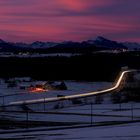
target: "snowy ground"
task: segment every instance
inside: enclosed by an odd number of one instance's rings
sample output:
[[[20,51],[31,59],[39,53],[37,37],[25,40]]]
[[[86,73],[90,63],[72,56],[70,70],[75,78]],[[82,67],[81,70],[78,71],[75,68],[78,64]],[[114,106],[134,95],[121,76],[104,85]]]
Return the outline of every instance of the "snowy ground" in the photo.
[[[28,115],[28,120],[31,121],[39,121],[37,120],[44,122],[57,122],[66,123],[91,124],[91,118],[93,123],[94,121],[94,124],[99,123],[109,122],[116,121],[123,121],[140,120],[140,103],[125,103],[121,104],[121,108],[120,109],[120,104],[108,104],[102,103],[104,104],[93,104],[91,109],[91,105],[76,106],[60,109],[52,110],[46,111],[48,110],[36,112],[29,112]],[[26,112],[0,112],[0,117],[3,119],[19,121],[26,121],[27,117],[26,114],[27,116]]]
[[[82,93],[86,93],[89,92],[104,89],[110,87],[111,87],[112,83],[106,82],[83,82],[67,81],[65,82],[68,88],[68,90],[64,91],[50,91],[40,92],[32,93],[26,90],[22,90],[20,89],[20,85],[29,85],[37,83],[43,82],[45,81],[38,81],[18,83],[17,87],[11,88],[7,88],[7,84],[2,80],[1,79],[0,86],[0,103],[3,104],[3,101],[5,105],[9,103],[10,102],[14,101],[27,100],[42,98],[55,97],[57,97],[57,95],[70,95]],[[10,95],[12,96],[3,97],[5,98],[1,97],[4,95]],[[15,94],[17,95],[14,95]]]
[[[83,105],[85,104],[70,106],[65,108],[61,108],[50,110],[45,110],[45,106],[41,105],[44,110],[35,110],[41,112],[29,112],[28,117],[28,121],[40,121],[44,122],[49,121],[58,122],[80,123],[77,125],[88,125],[92,123],[95,125],[121,121],[140,121],[140,103],[131,102],[127,103],[119,104],[112,104],[109,100],[110,95],[104,95],[104,101],[100,104],[89,104]],[[135,123],[132,123],[116,125],[104,126],[96,126],[84,128],[65,129],[59,130],[50,130],[48,131],[41,127],[34,129],[39,129],[42,131],[29,132],[29,130],[33,128],[23,129],[27,132],[20,132],[21,128],[17,128],[11,131],[20,131],[13,133],[7,133],[6,134],[7,130],[0,130],[0,138],[5,140],[9,139],[11,140],[15,139],[49,140],[71,140],[69,139],[76,140],[80,139],[83,140],[94,140],[92,139],[99,140],[139,140],[140,138],[139,129],[140,131],[140,123],[139,122]],[[66,85],[68,86],[68,91],[49,91],[41,93],[30,93],[25,90],[20,90],[19,85],[15,88],[11,89],[6,87],[8,86],[1,80],[0,89],[0,95],[13,94],[19,94],[15,96],[9,96],[4,99],[4,103],[8,104],[9,102],[14,101],[41,98],[51,97],[55,97],[59,94],[64,95],[70,95],[80,93],[84,93],[99,90],[110,87],[113,83],[101,82],[98,83],[94,82],[84,82],[66,81]],[[0,115],[1,119],[4,119],[20,121],[27,120],[26,112],[20,113],[22,112],[2,112],[1,110]],[[52,128],[52,126],[45,126],[45,129]],[[3,98],[1,98],[1,103],[3,102]],[[62,126],[56,126],[60,128]],[[39,106],[39,104],[36,105]]]
[[[30,132],[22,133],[6,134],[0,134],[0,138],[5,140],[7,139],[11,140],[16,139],[37,140],[80,140],[78,139],[83,140],[139,140],[140,138],[139,129],[140,131],[140,123],[132,123],[128,124],[116,125],[108,126],[92,127],[84,128],[70,129],[60,130],[46,131]]]
[[[1,55],[0,53],[1,57],[7,58],[11,57],[24,58],[32,58],[36,57],[34,58],[39,57],[46,57],[61,56],[65,57],[78,56],[83,54],[77,53],[74,54],[70,53],[59,53],[45,54],[33,53],[35,54],[25,54],[27,53],[19,54],[14,54],[10,53],[10,54],[5,53],[1,53]]]

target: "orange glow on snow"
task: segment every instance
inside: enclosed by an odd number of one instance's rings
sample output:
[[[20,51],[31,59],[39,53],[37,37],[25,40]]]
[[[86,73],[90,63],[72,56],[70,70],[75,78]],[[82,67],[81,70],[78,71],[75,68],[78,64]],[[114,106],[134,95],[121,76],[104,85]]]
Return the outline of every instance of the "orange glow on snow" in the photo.
[[[41,88],[29,88],[28,91],[32,93],[35,93],[48,91],[48,90]]]

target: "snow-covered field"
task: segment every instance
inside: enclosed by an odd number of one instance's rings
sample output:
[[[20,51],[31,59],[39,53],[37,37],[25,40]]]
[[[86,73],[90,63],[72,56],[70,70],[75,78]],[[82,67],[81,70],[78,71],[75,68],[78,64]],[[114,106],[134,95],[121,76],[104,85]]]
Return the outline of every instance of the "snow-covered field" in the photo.
[[[11,57],[24,58],[32,58],[36,57],[34,58],[39,57],[46,57],[61,56],[65,57],[78,56],[83,54],[77,53],[73,53],[75,54],[69,53],[59,53],[45,54],[33,53],[35,54],[24,53],[20,54],[16,54],[8,53],[10,54],[1,53],[1,55],[0,53],[1,57],[6,57],[7,58]]]
[[[92,116],[92,121],[95,123],[101,122],[120,121],[124,121],[139,120],[140,118],[140,103],[123,103],[120,109],[120,104],[109,104],[102,103],[104,104],[92,104],[92,108],[91,109],[91,104],[88,105],[76,106],[65,108],[52,110],[46,111],[48,110],[36,112],[29,112],[28,115],[28,120],[33,121],[39,120],[40,121],[44,121],[61,122],[80,123],[90,124],[91,122],[91,114]],[[1,118],[12,120],[26,120],[26,113],[16,112],[8,113],[10,112],[1,112],[0,114]]]
[[[92,112],[91,109],[91,105],[78,106],[68,108],[60,109],[53,111],[46,112],[41,114],[29,113],[28,119],[33,121],[37,120],[42,121],[64,122],[80,123],[81,124],[77,126],[84,125],[91,124],[91,112],[92,114],[92,121],[93,127],[68,129],[56,130],[47,131],[47,129],[56,128],[64,128],[60,126],[54,127],[50,126],[35,128],[31,130],[34,130],[38,129],[40,131],[31,132],[27,132],[32,129],[30,128],[26,129],[13,129],[13,131],[19,131],[19,132],[11,133],[7,133],[12,130],[1,130],[0,133],[0,138],[9,139],[16,139],[47,140],[66,140],[70,139],[75,140],[79,139],[86,140],[93,140],[91,139],[100,140],[139,140],[140,138],[139,132],[140,128],[140,123],[132,123],[117,125],[104,126],[104,123],[116,121],[130,121],[135,120],[139,121],[140,119],[140,103],[130,103],[132,102],[128,103],[121,104],[121,111],[120,108],[120,104],[93,104],[92,107]],[[14,120],[26,120],[26,113],[23,114],[19,113],[2,113],[1,111],[1,117]],[[93,125],[103,124],[103,126],[95,126]],[[132,110],[133,112],[133,120],[132,117]],[[26,130],[28,131],[24,132],[22,130]],[[20,130],[22,131],[21,133]]]
[[[5,105],[10,103],[11,102],[15,101],[36,99],[43,98],[53,97],[57,97],[57,95],[70,95],[82,93],[87,93],[87,92],[99,90],[104,89],[110,87],[111,87],[112,83],[106,82],[83,82],[67,81],[65,82],[67,86],[68,90],[64,91],[60,90],[53,90],[49,91],[41,92],[32,93],[27,90],[24,90],[20,89],[20,86],[23,85],[29,85],[37,83],[43,82],[45,81],[38,81],[18,83],[16,87],[12,88],[7,88],[7,84],[3,81],[5,80],[1,80],[0,85],[0,103],[3,104],[3,101]],[[3,98],[2,95],[13,95],[11,96],[7,96]],[[15,94],[17,95],[14,95]]]
[[[110,94],[103,96],[103,100],[101,104],[90,103],[88,104],[73,104],[73,106],[67,106],[63,108],[58,108],[47,110],[46,107],[51,104],[56,105],[61,103],[65,104],[72,101],[65,101],[47,104],[38,104],[34,105],[34,107],[36,112],[28,112],[28,121],[54,122],[70,123],[74,126],[78,125],[79,126],[88,125],[92,123],[93,125],[92,127],[68,129],[58,129],[57,131],[55,128],[64,128],[64,126],[57,126],[53,127],[55,130],[48,130],[53,126],[46,126],[35,128],[26,128],[22,129],[17,127],[16,129],[10,130],[0,130],[0,139],[11,139],[11,140],[15,139],[50,140],[70,140],[68,139],[77,140],[77,139],[86,140],[139,140],[140,138],[139,132],[140,128],[140,103],[132,102],[117,104],[113,104],[110,100]],[[98,90],[105,89],[112,86],[112,83],[102,82],[87,82],[65,81],[65,82],[69,90],[63,91],[50,91],[35,93],[30,93],[26,90],[22,90],[19,88],[21,83],[19,83],[16,87],[12,88],[7,88],[7,84],[1,79],[0,88],[0,96],[12,94],[10,96],[4,97],[4,102],[1,96],[1,103],[7,104],[13,101],[27,100],[51,97],[55,97],[58,95],[70,95],[89,92]],[[1,119],[13,120],[18,121],[27,121],[27,112],[2,112],[1,110],[0,115]],[[126,122],[127,121],[139,121],[136,123],[128,123],[124,124],[104,126],[107,123],[122,122],[122,121]],[[24,84],[32,84],[37,81],[32,81],[31,83],[27,82],[28,83],[24,82]],[[41,131],[29,131],[32,129],[37,129]],[[92,101],[97,99],[96,97],[92,98],[90,97]],[[9,133],[9,131],[16,131],[13,133]],[[39,108],[43,108],[43,110],[38,110]],[[95,126],[100,124],[102,126]],[[18,95],[12,95],[16,93]],[[86,100],[85,98],[81,100]]]
[[[140,131],[140,123],[129,123],[131,124],[114,125],[110,126],[90,127],[85,128],[69,129],[60,130],[46,131],[45,130],[43,131],[28,132],[28,130],[24,133],[22,132],[21,134],[20,132],[12,134],[0,134],[0,138],[3,139],[17,139],[36,140],[80,140],[78,139],[83,140],[139,140],[140,138],[139,129]]]

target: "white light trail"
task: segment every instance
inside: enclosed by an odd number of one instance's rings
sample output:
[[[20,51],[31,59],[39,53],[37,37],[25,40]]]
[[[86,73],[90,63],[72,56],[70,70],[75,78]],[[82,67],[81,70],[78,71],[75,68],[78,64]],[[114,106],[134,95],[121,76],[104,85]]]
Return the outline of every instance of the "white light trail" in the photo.
[[[134,72],[137,70],[125,70],[127,71],[123,71],[120,76],[115,85],[115,86],[112,87],[104,90],[87,93],[82,94],[68,95],[70,96],[57,97],[47,98],[43,99],[45,98],[31,100],[19,101],[14,102],[10,102],[9,105],[16,105],[27,104],[40,103],[45,101],[46,102],[53,101],[57,101],[65,99],[72,99],[77,98],[86,97],[94,95],[97,95],[113,91],[119,88],[120,85],[122,80],[123,80],[125,74],[132,72]]]

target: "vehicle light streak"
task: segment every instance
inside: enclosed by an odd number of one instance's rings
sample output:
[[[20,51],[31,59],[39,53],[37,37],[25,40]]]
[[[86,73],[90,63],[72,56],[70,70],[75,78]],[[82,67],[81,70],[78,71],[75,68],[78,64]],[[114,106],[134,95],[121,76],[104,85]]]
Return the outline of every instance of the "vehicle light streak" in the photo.
[[[123,79],[125,75],[126,74],[131,72],[135,72],[137,70],[125,70],[127,71],[123,71],[118,79],[116,83],[113,87],[106,89],[98,91],[88,93],[80,94],[71,95],[60,97],[45,98],[44,100],[44,98],[32,100],[18,101],[14,102],[10,102],[9,105],[16,105],[27,104],[40,103],[46,101],[44,102],[54,101],[58,101],[60,100],[71,99],[85,97],[91,96],[95,95],[104,94],[108,92],[114,91],[114,90],[118,89],[121,83],[121,82]]]

